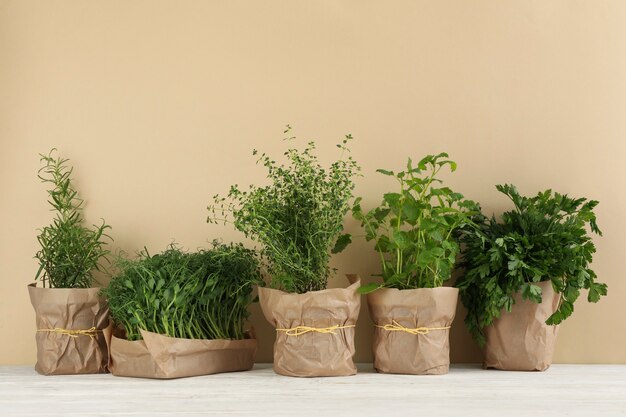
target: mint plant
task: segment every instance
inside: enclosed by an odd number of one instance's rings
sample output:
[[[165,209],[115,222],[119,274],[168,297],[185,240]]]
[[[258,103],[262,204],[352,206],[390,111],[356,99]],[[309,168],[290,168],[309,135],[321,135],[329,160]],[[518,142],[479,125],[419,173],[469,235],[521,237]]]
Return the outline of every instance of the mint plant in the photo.
[[[357,198],[352,209],[353,215],[365,230],[366,241],[375,241],[375,248],[379,255],[382,268],[382,283],[371,283],[360,288],[361,293],[367,293],[382,287],[402,289],[429,288],[439,287],[450,278],[460,249],[457,240],[457,232],[462,228],[471,225],[471,216],[476,214],[477,205],[473,201],[464,199],[463,195],[441,185],[442,181],[437,176],[442,168],[448,168],[452,172],[456,170],[456,163],[448,159],[448,154],[427,155],[414,166],[410,158],[405,171],[396,172],[380,169],[376,171],[397,180],[399,191],[384,194],[381,204],[365,213],[361,206],[361,198]]]

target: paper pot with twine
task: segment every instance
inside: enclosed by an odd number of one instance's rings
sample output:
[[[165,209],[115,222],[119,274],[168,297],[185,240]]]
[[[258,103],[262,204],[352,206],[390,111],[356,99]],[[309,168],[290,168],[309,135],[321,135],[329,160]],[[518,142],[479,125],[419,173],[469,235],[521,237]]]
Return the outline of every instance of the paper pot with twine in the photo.
[[[551,365],[558,332],[558,326],[545,324],[545,321],[557,310],[560,294],[555,292],[550,281],[535,283],[542,289],[542,303],[537,303],[522,299],[521,293],[515,294],[511,312],[503,311],[500,318],[495,320],[492,325],[485,328],[486,341],[484,367],[515,371],[544,371]]]
[[[273,368],[276,373],[287,376],[303,377],[344,376],[356,374],[357,370],[353,360],[355,352],[354,340],[356,323],[360,307],[360,295],[357,290],[360,285],[358,277],[350,274],[348,278],[352,284],[348,288],[329,289],[298,294],[267,288],[259,288],[259,299],[264,316],[276,329],[276,339],[274,347],[274,359]]]
[[[38,373],[46,375],[87,374],[104,373],[108,372],[108,345],[111,334],[111,329],[107,302],[99,296],[100,288],[77,289],[73,288],[43,288],[31,283],[28,287],[30,299],[36,314],[36,327],[37,362],[35,368]]]
[[[142,340],[130,341],[123,338],[121,334],[113,335],[111,342],[110,369],[112,374],[116,376],[168,379],[250,370],[253,366],[257,347],[257,341],[252,330],[246,333],[246,338],[241,340],[231,340],[219,339],[213,340],[176,338],[141,330]]]
[[[390,288],[381,288],[367,295],[367,299],[370,315],[375,324],[375,332],[373,344],[374,367],[378,372],[400,374],[429,375],[446,374],[449,369],[449,330],[455,315],[459,289],[445,287],[401,290]]]

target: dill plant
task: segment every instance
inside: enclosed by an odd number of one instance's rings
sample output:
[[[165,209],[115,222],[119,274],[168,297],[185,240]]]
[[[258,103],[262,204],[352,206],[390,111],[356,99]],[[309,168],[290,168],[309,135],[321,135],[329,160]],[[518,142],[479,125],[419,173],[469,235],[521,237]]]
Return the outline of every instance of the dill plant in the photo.
[[[59,288],[88,288],[93,286],[94,280],[93,272],[102,270],[101,261],[106,260],[109,252],[106,248],[106,240],[112,240],[105,232],[110,228],[103,219],[101,225],[95,225],[91,228],[85,226],[82,212],[84,201],[78,197],[78,193],[72,183],[73,168],[66,163],[70,160],[55,156],[56,149],[52,149],[47,155],[40,154],[42,166],[38,173],[39,180],[51,187],[47,190],[49,197],[48,202],[55,214],[52,224],[42,228],[37,238],[41,248],[34,257],[40,262],[36,277],[44,287]]]
[[[247,237],[260,243],[268,271],[271,277],[270,286],[290,292],[301,293],[325,289],[331,272],[329,265],[331,253],[339,253],[350,241],[349,235],[342,234],[344,218],[350,207],[354,186],[353,179],[361,169],[349,153],[348,142],[353,138],[348,134],[337,147],[343,155],[327,168],[322,165],[315,154],[315,142],[310,142],[302,151],[290,147],[284,154],[288,162],[282,165],[264,153],[256,161],[265,167],[270,184],[264,187],[252,185],[247,189],[232,185],[227,196],[215,195],[209,208],[208,223],[230,222]],[[284,133],[290,133],[288,125]],[[255,149],[252,155],[258,155]]]

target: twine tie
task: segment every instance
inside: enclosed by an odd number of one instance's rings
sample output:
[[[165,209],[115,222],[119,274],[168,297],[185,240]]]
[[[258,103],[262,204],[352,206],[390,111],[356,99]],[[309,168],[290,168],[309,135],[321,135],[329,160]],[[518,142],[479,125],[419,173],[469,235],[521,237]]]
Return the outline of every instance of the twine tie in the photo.
[[[349,328],[354,328],[356,325],[344,325],[342,326],[336,325],[328,327],[322,328],[311,327],[307,326],[298,326],[291,328],[278,328],[275,330],[284,332],[288,336],[299,336],[308,333],[313,332],[325,334],[336,334],[334,330]]]
[[[93,340],[97,335],[103,331],[94,327],[92,327],[88,329],[84,329],[74,330],[61,328],[45,329],[38,329],[37,332],[50,332],[57,333],[69,336],[73,338],[76,338],[82,335],[88,336]]]
[[[399,331],[409,333],[415,335],[425,335],[434,330],[445,330],[450,329],[450,326],[440,327],[426,327],[408,328],[403,326],[394,320],[393,319],[392,324],[386,324],[382,326],[376,324],[376,327],[381,328],[387,331]]]

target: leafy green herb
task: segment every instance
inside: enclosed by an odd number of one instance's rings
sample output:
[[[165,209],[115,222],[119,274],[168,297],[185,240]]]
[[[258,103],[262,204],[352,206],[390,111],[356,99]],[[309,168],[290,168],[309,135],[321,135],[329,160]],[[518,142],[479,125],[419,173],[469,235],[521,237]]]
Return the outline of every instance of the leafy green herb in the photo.
[[[248,315],[247,307],[252,301],[253,286],[260,283],[259,263],[255,252],[245,248],[240,244],[225,245],[214,242],[212,249],[191,253],[187,253],[172,245],[167,251],[151,256],[145,249],[136,260],[121,258],[117,262],[120,272],[101,293],[108,299],[111,315],[115,322],[124,327],[128,341],[141,339],[140,329],[173,337],[196,339],[244,339],[244,323]]]
[[[399,192],[388,193],[384,195],[381,205],[367,212],[362,210],[360,197],[356,200],[352,210],[353,215],[365,229],[367,242],[373,240],[381,261],[383,282],[365,285],[360,288],[361,293],[367,293],[382,287],[405,289],[438,287],[451,277],[459,250],[456,233],[461,228],[471,224],[471,216],[476,214],[477,204],[448,188],[434,186],[443,182],[436,176],[444,166],[452,171],[456,171],[456,163],[448,159],[448,153],[425,156],[415,167],[409,158],[406,171],[396,173],[379,168],[378,172],[395,179],[399,185]]]
[[[554,288],[560,295],[559,308],[546,322],[551,325],[557,325],[573,313],[574,304],[582,289],[588,289],[588,301],[596,302],[607,293],[607,285],[596,282],[596,274],[589,267],[596,247],[587,231],[587,224],[593,233],[601,235],[593,210],[599,202],[582,198],[576,199],[548,190],[531,197],[521,196],[513,185],[497,185],[497,189],[511,199],[515,208],[504,213],[499,223],[494,216],[490,219],[481,214],[475,217],[480,228],[464,230],[462,242],[466,245],[463,251],[465,273],[457,282],[462,301],[468,310],[465,321],[474,338],[481,344],[485,342],[483,329],[499,317],[503,309],[511,311],[514,294],[521,291],[522,298],[538,303],[542,300],[541,288],[534,284],[543,281],[551,281]]]
[[[288,149],[284,154],[288,161],[288,165],[280,165],[272,158],[263,153],[258,160],[267,168],[270,185],[263,187],[253,186],[244,191],[236,185],[231,187],[227,197],[214,196],[214,204],[208,207],[209,213],[208,223],[232,222],[237,230],[263,245],[263,254],[272,278],[270,286],[292,292],[302,293],[326,288],[330,273],[329,262],[332,248],[336,252],[342,250],[349,242],[342,235],[344,217],[348,210],[354,187],[352,179],[360,170],[351,156],[337,160],[328,168],[322,167],[314,153],[315,143],[310,141],[304,150]],[[337,147],[345,153],[349,152],[347,144],[352,138],[349,134]],[[290,131],[289,125],[285,133]]]
[[[48,155],[40,155],[43,166],[39,171],[38,176],[42,182],[52,186],[48,191],[49,198],[48,202],[56,214],[52,224],[41,229],[37,238],[41,247],[35,256],[40,265],[36,275],[44,287],[65,288],[90,288],[94,282],[93,272],[101,270],[101,260],[106,260],[109,252],[105,247],[106,243],[105,239],[112,240],[105,232],[110,228],[103,219],[101,224],[89,228],[84,226],[82,212],[83,200],[79,198],[77,192],[72,185],[72,175],[73,169],[67,165],[68,159],[53,156],[57,149],[52,149]]]

